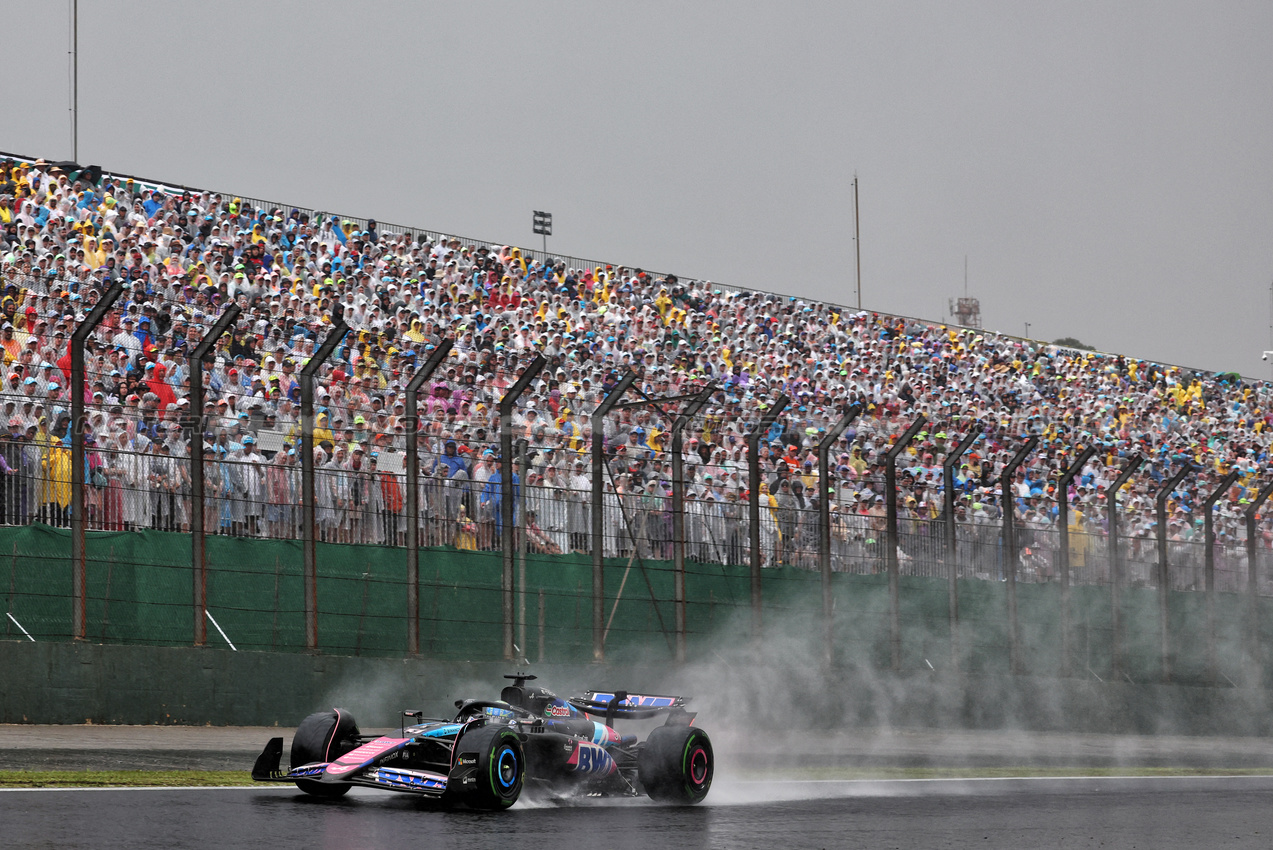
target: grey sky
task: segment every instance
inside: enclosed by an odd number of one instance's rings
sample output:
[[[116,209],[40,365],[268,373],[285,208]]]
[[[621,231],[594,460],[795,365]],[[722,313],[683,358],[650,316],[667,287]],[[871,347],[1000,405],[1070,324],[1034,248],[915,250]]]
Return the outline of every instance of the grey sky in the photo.
[[[1267,377],[1273,243],[1273,3],[679,3],[171,2],[80,0],[80,160],[115,170],[533,247],[531,209],[555,213],[551,250],[844,303],[854,300],[851,179],[856,170],[861,184],[863,304],[868,308],[943,320],[948,298],[962,294],[964,254],[986,328],[1048,339],[1070,334],[1103,349],[1181,364]],[[0,148],[47,157],[69,157],[67,3],[0,0],[9,28]]]

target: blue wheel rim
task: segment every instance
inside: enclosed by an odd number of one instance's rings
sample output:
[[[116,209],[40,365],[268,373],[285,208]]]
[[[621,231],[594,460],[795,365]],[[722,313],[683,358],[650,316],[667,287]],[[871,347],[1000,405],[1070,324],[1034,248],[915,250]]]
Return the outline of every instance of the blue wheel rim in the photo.
[[[518,764],[516,752],[511,746],[505,745],[500,751],[497,758],[496,771],[497,780],[503,788],[508,789],[514,786],[518,776]]]

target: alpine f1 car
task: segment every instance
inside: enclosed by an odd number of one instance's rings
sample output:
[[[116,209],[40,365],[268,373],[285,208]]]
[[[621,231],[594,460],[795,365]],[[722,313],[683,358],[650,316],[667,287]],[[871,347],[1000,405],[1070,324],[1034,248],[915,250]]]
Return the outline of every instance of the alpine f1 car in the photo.
[[[456,701],[457,714],[452,719],[426,719],[418,711],[404,711],[400,736],[361,736],[352,714],[341,708],[308,716],[295,731],[290,752],[290,770],[280,770],[284,738],[272,738],[256,761],[251,778],[264,782],[291,782],[310,795],[335,798],[358,786],[397,791],[480,810],[500,810],[512,806],[525,788],[552,796],[645,796],[668,803],[695,804],[706,798],[713,778],[714,758],[709,736],[696,725],[683,697],[592,691],[564,700],[544,688],[526,685],[537,677],[517,673],[496,702],[471,699]],[[643,741],[615,729],[617,720],[645,720],[665,718]]]

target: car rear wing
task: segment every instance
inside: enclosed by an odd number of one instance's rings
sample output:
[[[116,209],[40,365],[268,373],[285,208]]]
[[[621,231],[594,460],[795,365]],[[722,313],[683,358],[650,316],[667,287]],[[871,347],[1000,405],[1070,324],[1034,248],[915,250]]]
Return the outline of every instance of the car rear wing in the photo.
[[[688,698],[672,695],[629,694],[625,691],[587,691],[581,696],[573,697],[568,701],[578,709],[590,715],[605,716],[607,726],[615,719],[645,719],[662,715],[685,715],[686,722],[693,719],[693,714],[685,710]]]

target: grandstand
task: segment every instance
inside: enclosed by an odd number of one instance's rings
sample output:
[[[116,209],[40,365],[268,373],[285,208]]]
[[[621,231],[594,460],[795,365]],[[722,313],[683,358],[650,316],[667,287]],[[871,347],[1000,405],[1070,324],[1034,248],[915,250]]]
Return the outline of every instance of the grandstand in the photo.
[[[501,245],[144,180],[11,156],[0,163],[4,413],[2,525],[82,526],[88,533],[150,530],[244,538],[401,547],[411,544],[477,551],[503,549],[500,432],[499,401],[539,354],[545,361],[507,421],[527,457],[514,495],[518,542],[534,557],[596,554],[617,559],[811,570],[972,580],[1272,594],[1266,560],[1273,528],[1256,510],[1267,493],[1271,389],[1262,382],[766,293]],[[116,281],[124,292],[87,336],[83,425],[72,428],[71,336]],[[306,526],[301,371],[314,367],[314,525]],[[191,354],[232,304],[240,311],[203,372],[203,411],[191,410]],[[684,502],[674,506],[671,432],[686,398],[715,389],[683,431]],[[444,339],[454,347],[419,392],[419,429],[407,417],[407,386]],[[593,412],[629,372],[636,383],[594,435]],[[83,513],[73,516],[72,449],[83,434]],[[818,448],[852,407],[859,414],[828,447],[827,481],[820,479]],[[407,493],[408,441],[413,433],[420,464],[416,498]],[[331,330],[343,322],[350,328],[327,359],[310,364]],[[602,478],[603,512],[596,523],[592,497],[595,475]],[[203,449],[202,473],[192,467],[193,438]],[[674,507],[683,508],[685,532],[677,538]],[[749,486],[751,460],[758,462],[759,488]]]

